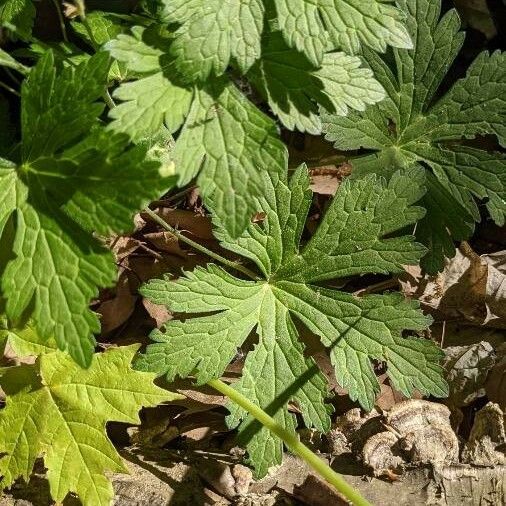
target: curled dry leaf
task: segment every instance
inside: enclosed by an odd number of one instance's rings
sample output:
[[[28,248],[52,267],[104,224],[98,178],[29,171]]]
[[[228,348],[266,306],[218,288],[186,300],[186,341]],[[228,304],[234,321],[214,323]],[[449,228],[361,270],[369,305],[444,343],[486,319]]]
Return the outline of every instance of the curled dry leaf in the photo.
[[[116,236],[110,240],[109,246],[112,251],[113,252],[117,262],[120,262],[124,259],[132,254],[141,246],[141,242],[131,237],[127,236]]]
[[[400,279],[404,292],[408,295],[418,299],[428,308],[432,309],[441,319],[456,320],[464,319],[475,325],[485,325],[502,329],[506,329],[506,250],[489,255],[478,256],[466,243],[462,243],[454,258],[447,260],[444,270],[435,276],[423,275],[418,267],[411,267]]]
[[[125,323],[132,314],[137,300],[137,296],[132,294],[127,273],[122,273],[117,284],[115,293],[112,298],[101,303],[97,311],[101,316],[101,320],[102,334],[106,334],[118,328]]]
[[[503,411],[506,411],[506,342],[497,349],[497,358],[496,365],[489,374],[485,388],[488,399],[498,404]]]
[[[459,346],[449,347],[445,349],[445,355],[444,364],[450,389],[448,402],[451,406],[458,407],[466,406],[478,398],[485,396],[485,383],[489,372],[493,367],[496,360],[496,356],[492,345],[485,341],[468,346]]]

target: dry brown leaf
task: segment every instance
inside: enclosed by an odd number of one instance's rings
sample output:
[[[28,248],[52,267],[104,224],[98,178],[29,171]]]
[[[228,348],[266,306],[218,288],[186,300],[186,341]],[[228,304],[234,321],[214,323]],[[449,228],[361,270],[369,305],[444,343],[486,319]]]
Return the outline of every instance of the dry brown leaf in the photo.
[[[144,238],[154,245],[158,250],[166,252],[170,254],[177,255],[181,257],[185,257],[188,253],[180,247],[177,237],[170,233],[165,231],[159,231],[161,232],[156,232],[144,234]]]
[[[143,298],[142,302],[144,307],[149,315],[156,323],[156,327],[159,328],[165,323],[172,318],[172,314],[165,306],[156,304],[145,298]]]
[[[445,354],[444,365],[446,372],[446,376],[450,389],[450,393],[447,401],[449,405],[456,407],[462,407],[468,405],[478,398],[485,396],[485,383],[489,372],[495,364],[496,356],[493,348],[490,343],[484,341],[479,343],[468,346],[457,346],[445,348]]]
[[[497,359],[495,367],[493,368],[488,377],[485,388],[488,399],[498,404],[502,410],[506,412],[506,343],[505,343],[497,349]]]
[[[214,240],[214,236],[212,230],[211,218],[198,214],[192,211],[178,209],[164,208],[160,208],[156,210],[157,215],[163,218],[171,226],[181,231],[185,231],[190,233],[195,237],[205,240]]]
[[[506,463],[506,438],[504,418],[504,414],[498,404],[492,403],[487,403],[476,415],[469,439],[464,448],[462,455],[462,462],[482,466],[491,466],[502,465]]]
[[[336,192],[343,179],[351,174],[352,167],[349,163],[344,163],[338,167],[331,165],[317,167],[310,170],[311,184],[311,190],[315,193],[323,195],[334,195]]]
[[[137,298],[137,296],[132,294],[128,277],[124,271],[120,276],[119,280],[116,286],[116,291],[114,297],[101,303],[98,308],[97,312],[101,315],[101,320],[102,334],[106,334],[119,327],[127,321],[134,311]]]
[[[115,256],[116,260],[120,262],[125,258],[129,256],[137,250],[141,246],[141,242],[131,237],[125,236],[119,236],[112,239],[111,238],[110,247]]]
[[[506,329],[506,250],[490,255],[479,256],[464,242],[457,251],[456,256],[447,262],[444,271],[434,276],[423,275],[418,267],[410,267],[400,279],[403,290],[408,296],[419,299],[422,304],[436,312],[440,319],[447,320],[460,320],[464,319],[475,325],[485,325],[497,328]]]

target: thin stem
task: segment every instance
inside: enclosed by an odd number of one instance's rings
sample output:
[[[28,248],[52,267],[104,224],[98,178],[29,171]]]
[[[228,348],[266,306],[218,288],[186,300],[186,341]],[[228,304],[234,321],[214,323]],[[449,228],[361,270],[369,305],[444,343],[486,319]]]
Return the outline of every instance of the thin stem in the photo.
[[[0,81],[0,87],[4,88],[5,89],[11,93],[17,96],[17,97],[21,97],[20,93],[13,88],[3,82]]]
[[[64,41],[68,43],[69,41],[66,29],[65,21],[59,4],[57,0],[52,0],[54,6],[56,10],[59,21],[60,27]]]
[[[6,73],[16,85],[20,86],[21,85],[21,81],[16,77],[10,69],[5,67],[4,70]]]
[[[147,208],[143,211],[150,216],[150,218],[176,237],[181,241],[189,245],[198,251],[229,267],[238,271],[255,280],[260,279],[255,273],[241,264],[227,259],[187,237],[179,231],[170,225],[162,218],[149,208]]]
[[[299,440],[298,436],[288,431],[280,425],[270,416],[257,405],[252,402],[236,390],[220,380],[215,379],[208,382],[209,385],[232,400],[245,410],[278,437],[283,440],[287,447],[295,454],[301,458],[329,483],[333,485],[337,490],[356,506],[371,506],[369,502],[356,490],[345,481],[342,476],[337,473],[328,465]]]
[[[117,106],[116,105],[113,99],[110,94],[108,89],[106,88],[104,93],[103,96],[104,100],[109,108],[109,109],[113,109]]]

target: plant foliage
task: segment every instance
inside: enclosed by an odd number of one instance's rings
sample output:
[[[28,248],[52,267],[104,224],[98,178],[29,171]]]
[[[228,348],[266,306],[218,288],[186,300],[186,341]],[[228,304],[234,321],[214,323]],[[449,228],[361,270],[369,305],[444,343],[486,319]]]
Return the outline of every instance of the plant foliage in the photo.
[[[454,253],[454,241],[470,238],[484,208],[499,226],[506,222],[506,53],[480,53],[464,73],[456,63],[464,38],[455,9],[441,15],[441,0],[142,0],[131,14],[85,10],[84,1],[74,5],[77,19],[60,19],[61,41],[39,39],[41,1],[0,0],[0,26],[2,38],[0,103],[0,345],[21,360],[0,368],[0,384],[7,400],[0,414],[0,472],[4,489],[20,478],[28,480],[39,457],[44,460],[52,497],[59,504],[72,492],[86,505],[107,505],[114,497],[107,473],[127,470],[106,434],[107,422],[139,423],[138,410],[178,397],[152,384],[155,376],[195,378],[199,385],[221,377],[240,349],[246,352],[241,378],[232,386],[293,433],[296,428],[295,407],[308,428],[329,431],[332,413],[326,379],[314,357],[323,346],[329,354],[337,381],[364,409],[371,410],[380,387],[375,368],[384,366],[393,387],[407,396],[416,391],[441,397],[448,393],[439,362],[443,353],[432,341],[419,337],[431,322],[415,301],[396,293],[360,295],[346,291],[349,277],[375,274],[391,275],[417,263],[434,272]],[[89,306],[101,289],[115,284],[118,269],[105,239],[132,231],[134,214],[178,184],[181,188],[195,181],[213,220],[216,237],[235,261],[222,258],[225,268],[210,262],[176,278],[153,279],[142,287],[142,295],[180,315],[152,333],[153,342],[130,366],[139,346],[120,347],[94,353],[101,322]],[[327,137],[342,151],[367,150],[352,158],[353,171],[311,227],[305,227],[313,198],[306,166],[289,171],[288,151],[281,137],[282,128]],[[235,427],[259,478],[282,459],[283,443],[240,407],[230,405],[229,427]]]
[[[178,376],[195,375],[199,385],[220,376],[255,328],[259,340],[247,357],[240,381],[234,386],[265,410],[287,429],[295,429],[295,420],[286,408],[289,401],[297,402],[307,426],[323,431],[330,429],[329,408],[325,405],[326,381],[313,360],[305,355],[305,347],[298,337],[294,317],[301,321],[329,350],[338,382],[366,409],[372,409],[379,386],[371,362],[374,358],[386,362],[390,379],[398,390],[409,396],[415,388],[424,393],[443,396],[448,392],[438,363],[442,352],[429,340],[401,337],[402,330],[423,330],[431,321],[420,312],[417,302],[404,300],[400,294],[358,296],[322,286],[322,282],[359,274],[399,272],[404,264],[415,264],[426,251],[409,236],[391,235],[424,216],[424,210],[414,205],[423,193],[423,170],[414,168],[405,174],[395,173],[389,183],[373,176],[341,186],[312,238],[303,246],[301,239],[311,199],[308,171],[301,166],[288,181],[286,173],[278,177],[265,176],[266,194],[257,201],[257,210],[266,214],[262,224],[252,224],[236,239],[229,235],[220,220],[216,218],[217,236],[224,247],[251,260],[261,273],[258,280],[242,280],[213,264],[195,270],[176,280],[152,280],[143,287],[142,293],[155,304],[163,304],[173,311],[185,313],[214,313],[208,316],[168,322],[163,329],[151,334],[155,342],[137,363],[139,369],[165,374],[170,382]],[[269,467],[281,461],[282,443],[266,429],[252,430],[252,421],[245,412],[233,407],[229,423],[239,428],[258,476],[265,475]]]
[[[403,13],[389,2],[377,1],[329,0],[318,6],[306,0],[288,3],[282,0],[275,1],[275,9],[259,0],[162,1],[155,4],[154,11],[161,25],[133,28],[131,35],[122,34],[106,45],[113,56],[140,79],[122,84],[113,95],[123,102],[111,111],[112,127],[137,139],[157,131],[164,122],[173,133],[178,133],[173,155],[182,186],[198,176],[198,184],[207,202],[221,218],[228,231],[236,238],[245,228],[252,213],[252,198],[264,194],[262,171],[282,172],[286,161],[286,149],[280,141],[276,123],[262,112],[251,99],[256,92],[262,95],[284,126],[316,134],[321,132],[318,106],[337,114],[346,114],[349,108],[364,110],[367,104],[373,104],[384,98],[384,92],[369,70],[361,67],[361,59],[355,55],[363,44],[382,51],[389,44],[401,47],[411,47],[410,39],[401,21]],[[166,25],[177,27],[174,33],[165,31]]]
[[[0,460],[1,487],[10,487],[18,477],[29,479],[37,458],[42,457],[47,471],[51,495],[56,502],[61,503],[69,492],[76,493],[85,505],[109,505],[114,495],[112,485],[104,472],[129,472],[105,432],[106,422],[113,421],[135,424],[140,423],[137,413],[142,406],[153,406],[179,397],[152,384],[154,375],[132,370],[130,365],[138,346],[114,348],[95,355],[88,369],[82,369],[66,354],[57,350],[50,340],[42,340],[30,326],[18,331],[3,331],[4,336],[18,356],[39,355],[34,365],[22,365],[5,370],[0,378],[0,384],[7,396],[6,406],[0,413],[0,446],[3,455]]]
[[[30,72],[22,87],[21,114],[21,143],[0,161],[0,230],[6,245],[12,240],[12,251],[2,253],[7,259],[1,285],[2,293],[6,300],[6,314],[13,321],[20,321],[29,312],[42,338],[54,336],[61,350],[67,350],[80,365],[89,365],[95,346],[93,335],[100,330],[97,316],[88,309],[89,301],[98,294],[98,288],[112,285],[116,279],[116,267],[111,253],[100,245],[91,234],[107,235],[131,230],[133,214],[165,191],[173,181],[163,177],[160,162],[147,158],[147,147],[130,147],[128,136],[114,133],[98,125],[97,118],[105,107],[98,100],[104,92],[109,66],[107,55],[99,54],[75,68],[67,67],[60,72],[56,71],[53,54],[48,51]]]
[[[437,94],[464,41],[457,12],[451,9],[441,18],[440,1],[418,0],[401,0],[400,4],[407,15],[407,26],[415,45],[414,50],[394,49],[396,71],[391,70],[389,61],[364,48],[364,57],[387,93],[386,100],[361,112],[352,112],[347,117],[331,114],[323,114],[326,135],[339,149],[350,150],[365,148],[376,153],[353,159],[354,175],[359,177],[366,173],[391,173],[400,167],[421,163],[428,168],[427,182],[428,192],[422,203],[427,210],[427,216],[417,224],[417,238],[430,249],[422,264],[430,271],[438,271],[442,266],[444,256],[452,257],[455,251],[453,241],[469,238],[480,215],[475,199],[484,199],[490,215],[498,225],[504,225],[506,214],[506,155],[496,152],[488,152],[462,140],[490,134],[495,135],[502,146],[506,146],[506,54],[498,51],[493,53],[483,52],[472,63],[465,76],[457,80],[440,99]]]

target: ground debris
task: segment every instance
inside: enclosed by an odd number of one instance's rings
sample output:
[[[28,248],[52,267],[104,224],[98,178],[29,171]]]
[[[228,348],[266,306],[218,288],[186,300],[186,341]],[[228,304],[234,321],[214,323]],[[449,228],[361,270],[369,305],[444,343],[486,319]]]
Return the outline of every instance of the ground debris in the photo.
[[[498,404],[493,403],[489,403],[476,414],[476,415],[469,439],[464,448],[462,454],[462,462],[475,465],[486,466],[506,465],[506,441],[504,415]]]

